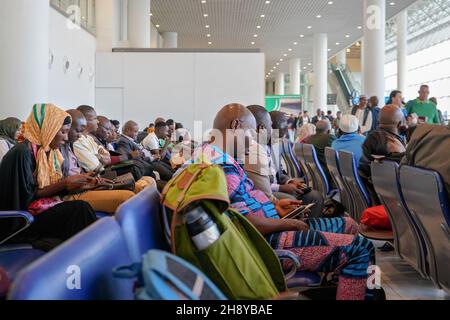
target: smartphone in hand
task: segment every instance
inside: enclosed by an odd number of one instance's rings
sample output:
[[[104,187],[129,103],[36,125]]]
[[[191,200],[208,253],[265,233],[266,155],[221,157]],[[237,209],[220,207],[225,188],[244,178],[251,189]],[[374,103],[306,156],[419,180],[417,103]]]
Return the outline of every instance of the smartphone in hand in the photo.
[[[304,205],[300,206],[299,208],[295,209],[291,212],[282,218],[283,219],[295,219],[300,218],[310,211],[311,208],[315,206],[315,204],[314,203],[310,203],[312,204]]]

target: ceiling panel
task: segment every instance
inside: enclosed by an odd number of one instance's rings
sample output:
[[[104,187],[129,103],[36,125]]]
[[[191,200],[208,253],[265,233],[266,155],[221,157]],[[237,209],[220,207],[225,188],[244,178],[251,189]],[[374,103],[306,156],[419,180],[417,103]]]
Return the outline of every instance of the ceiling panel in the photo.
[[[152,22],[159,27],[160,32],[170,31],[178,32],[178,43],[180,48],[198,48],[233,49],[260,48],[266,55],[266,70],[272,68],[281,57],[285,60],[278,68],[282,71],[288,71],[287,60],[291,57],[300,57],[307,72],[311,67],[307,65],[312,61],[312,34],[320,32],[328,33],[329,57],[333,56],[362,37],[364,31],[357,28],[363,24],[363,0],[271,0],[268,5],[266,0],[206,0],[204,4],[199,0],[151,0]],[[387,19],[391,18],[399,12],[417,1],[415,0],[396,0],[387,2]],[[389,5],[392,1],[396,5]],[[289,57],[282,57],[286,53]],[[298,45],[293,44],[298,41]]]

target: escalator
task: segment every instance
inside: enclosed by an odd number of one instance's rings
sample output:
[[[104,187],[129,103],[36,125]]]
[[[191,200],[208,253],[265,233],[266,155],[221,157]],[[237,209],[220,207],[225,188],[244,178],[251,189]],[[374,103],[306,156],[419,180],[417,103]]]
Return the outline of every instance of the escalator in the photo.
[[[355,87],[356,85],[351,74],[351,71],[344,66],[338,66],[331,64],[330,65],[331,74],[329,78],[329,85],[334,92],[338,95],[338,104],[344,112],[345,108],[350,108],[353,104],[352,102],[355,97],[359,95],[359,90]]]

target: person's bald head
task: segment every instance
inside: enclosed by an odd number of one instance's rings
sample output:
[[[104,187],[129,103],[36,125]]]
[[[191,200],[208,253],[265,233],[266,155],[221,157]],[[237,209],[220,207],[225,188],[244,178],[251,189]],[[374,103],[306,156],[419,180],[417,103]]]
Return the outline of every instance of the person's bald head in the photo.
[[[330,133],[331,129],[331,125],[329,121],[323,120],[316,122],[316,132],[317,134],[324,133]]]
[[[286,116],[283,112],[277,111],[271,111],[270,114],[272,121],[272,128],[279,131],[279,138],[283,138],[287,136],[288,132],[288,120]]]
[[[404,125],[405,120],[404,115],[402,111],[398,106],[394,105],[388,105],[381,109],[379,116],[379,126],[380,128],[384,128],[392,131],[396,133],[398,133],[398,129],[403,125]]]
[[[234,156],[235,158],[241,156],[243,153],[248,151],[249,142],[253,139],[253,135],[257,127],[255,118],[251,112],[247,108],[240,104],[235,103],[224,106],[217,114],[214,121],[214,130],[212,135],[213,143],[227,153]],[[221,142],[216,135],[216,134],[221,134]],[[245,145],[245,150],[239,149]]]
[[[125,123],[122,129],[124,135],[133,139],[133,140],[137,140],[139,129],[139,127],[137,123],[133,121],[129,121]]]
[[[86,118],[84,116],[80,111],[73,109],[65,111],[72,117],[72,121],[70,130],[68,134],[68,138],[70,143],[74,143],[81,138],[84,131],[85,131],[87,124]]]
[[[272,121],[271,117],[269,113],[264,107],[257,105],[252,105],[247,107],[250,112],[252,113],[256,120],[257,128],[258,135],[265,135],[265,140],[263,136],[259,136],[259,142],[261,143],[268,144],[270,138],[272,133]]]
[[[112,125],[109,119],[103,116],[99,116],[97,117],[98,123],[98,127],[96,132],[95,135],[99,140],[104,141],[108,141],[111,135]]]

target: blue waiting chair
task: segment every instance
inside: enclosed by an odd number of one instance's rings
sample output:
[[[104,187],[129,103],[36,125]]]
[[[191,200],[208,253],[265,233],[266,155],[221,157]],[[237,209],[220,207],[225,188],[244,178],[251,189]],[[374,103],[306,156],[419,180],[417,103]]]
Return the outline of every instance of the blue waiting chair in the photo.
[[[282,146],[281,155],[285,162],[287,166],[287,174],[292,178],[298,178],[298,179],[303,177],[302,171],[297,161],[294,156],[292,149],[292,144],[288,139],[284,139],[282,143]]]
[[[348,189],[348,194],[350,194],[354,203],[352,217],[358,222],[360,222],[363,212],[368,208],[372,206],[372,203],[369,195],[364,185],[359,176],[357,169],[356,161],[353,153],[343,151],[339,151],[339,166],[345,185]],[[378,240],[389,241],[393,240],[393,231],[382,231],[370,230],[365,226],[361,224],[359,231],[362,235],[369,239]]]
[[[305,183],[310,187],[313,188],[313,180],[312,175],[307,166],[303,155],[303,144],[301,143],[296,143],[294,146],[294,152],[297,162],[301,168],[302,173],[303,171]]]
[[[115,267],[132,263],[128,253],[127,247],[120,227],[114,219],[107,217],[98,221],[41,258],[35,261],[20,272],[12,285],[9,298],[14,300],[134,300],[133,285],[133,280],[114,278],[112,271]]]
[[[119,207],[116,217],[123,230],[131,257],[134,263],[141,262],[142,256],[150,250],[156,249],[166,251],[170,251],[169,241],[170,233],[165,211],[160,204],[160,196],[156,188],[151,187],[146,189]],[[288,288],[292,289],[302,287],[318,287],[321,283],[321,279],[319,275],[315,273],[305,272],[291,272],[287,275],[287,279]],[[292,261],[296,259],[293,255],[285,251],[276,252],[280,260],[288,259]]]
[[[450,293],[450,274],[449,270],[450,262],[450,209],[446,191],[441,178],[437,172],[425,170],[408,166],[402,166],[400,169],[400,181],[404,197],[407,205],[409,209],[428,245],[429,251],[429,274],[434,283],[441,288]]]
[[[303,156],[305,160],[306,165],[311,173],[313,182],[313,189],[317,190],[317,191],[321,192],[324,198],[331,198],[335,196],[337,192],[336,190],[331,190],[330,185],[318,159],[316,151],[314,146],[309,144],[303,144]]]
[[[348,213],[353,212],[353,205],[350,197],[345,186],[345,183],[342,177],[339,167],[339,162],[338,153],[334,149],[327,147],[325,150],[325,156],[327,164],[328,169],[333,180],[338,189],[339,193],[339,198],[340,202],[345,208]]]
[[[140,262],[143,254],[153,249],[157,249],[167,251],[170,249],[163,232],[162,209],[160,202],[160,195],[156,187],[149,187],[144,190],[134,197],[130,199],[119,207],[116,214],[116,218],[123,231],[130,255],[133,262]]]
[[[373,162],[371,166],[372,180],[375,190],[386,211],[389,215],[394,234],[394,246],[397,254],[417,271],[425,278],[427,277],[427,263],[426,259],[427,251],[426,245],[419,229],[407,207],[401,190],[399,178],[399,166],[396,162],[386,161],[381,162]]]
[[[14,280],[18,272],[33,261],[45,254],[43,251],[35,249],[29,244],[4,244],[10,239],[19,234],[26,229],[33,223],[34,219],[32,215],[26,212],[16,211],[18,212],[13,211],[9,212],[0,212],[0,223],[4,223],[16,227],[14,231],[8,234],[0,235],[0,265],[6,272],[8,277],[11,281]]]

